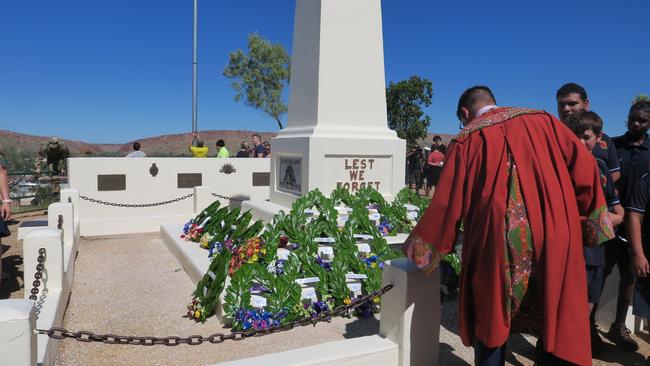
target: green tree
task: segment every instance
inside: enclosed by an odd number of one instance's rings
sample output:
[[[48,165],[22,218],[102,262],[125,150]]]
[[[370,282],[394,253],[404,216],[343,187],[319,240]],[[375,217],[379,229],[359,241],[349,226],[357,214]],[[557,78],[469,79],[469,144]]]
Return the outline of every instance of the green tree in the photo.
[[[230,53],[229,62],[222,75],[234,80],[231,85],[236,92],[235,99],[236,103],[243,100],[245,104],[261,111],[273,118],[282,130],[281,116],[286,113],[288,108],[282,101],[282,91],[289,81],[290,71],[290,60],[287,50],[280,44],[273,44],[254,32],[248,36],[248,53],[238,50]]]
[[[391,82],[386,90],[388,122],[389,128],[395,130],[400,138],[407,140],[407,144],[415,143],[417,139],[425,138],[427,134],[427,130],[430,124],[430,117],[422,111],[422,107],[427,107],[431,105],[433,93],[432,84],[430,80],[421,78],[418,76],[412,76],[408,79],[395,83]]]
[[[632,104],[635,104],[636,102],[645,101],[650,102],[650,96],[643,94],[639,94],[632,100]]]

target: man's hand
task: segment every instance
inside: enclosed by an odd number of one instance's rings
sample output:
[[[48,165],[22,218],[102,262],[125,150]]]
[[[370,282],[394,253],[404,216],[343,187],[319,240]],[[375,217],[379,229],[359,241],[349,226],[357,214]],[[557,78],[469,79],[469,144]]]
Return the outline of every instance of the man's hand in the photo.
[[[0,214],[5,221],[9,220],[11,217],[11,204],[9,203],[2,203],[2,205],[0,208]]]
[[[650,266],[644,254],[640,254],[638,255],[634,255],[633,257],[632,270],[634,274],[638,277],[645,278],[650,271]]]

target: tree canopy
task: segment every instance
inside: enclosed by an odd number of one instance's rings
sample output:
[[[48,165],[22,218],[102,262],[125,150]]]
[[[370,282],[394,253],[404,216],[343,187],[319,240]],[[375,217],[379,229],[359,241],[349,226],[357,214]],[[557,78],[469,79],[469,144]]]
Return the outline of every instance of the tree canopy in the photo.
[[[650,96],[643,94],[639,94],[632,100],[632,104],[635,104],[636,102],[645,101],[650,101]]]
[[[430,80],[421,78],[418,76],[412,76],[408,79],[395,83],[391,82],[386,90],[388,122],[389,128],[395,130],[400,138],[406,139],[408,144],[415,143],[417,139],[425,138],[427,134],[427,130],[430,124],[430,117],[422,111],[422,107],[427,107],[431,105],[433,93],[432,84]]]
[[[277,122],[279,128],[282,129],[281,116],[289,110],[282,100],[282,94],[284,87],[288,85],[290,73],[290,58],[285,48],[280,44],[274,44],[254,32],[248,36],[248,49],[247,53],[240,49],[229,54],[229,62],[222,75],[234,80],[231,84],[236,92],[235,102],[243,101],[247,105],[259,110],[271,117]]]

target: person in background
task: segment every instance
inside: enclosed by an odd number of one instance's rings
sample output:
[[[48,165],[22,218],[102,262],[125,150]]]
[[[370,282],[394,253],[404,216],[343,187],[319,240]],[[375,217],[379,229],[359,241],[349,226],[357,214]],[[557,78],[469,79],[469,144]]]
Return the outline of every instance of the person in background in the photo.
[[[9,193],[9,187],[7,169],[5,165],[2,161],[4,159],[0,159],[0,194],[2,199],[2,203],[0,207],[0,220],[7,221],[11,218],[11,201]],[[10,275],[2,271],[2,258],[1,245],[0,247],[0,281],[3,279],[8,279]]]
[[[267,158],[271,156],[271,146],[269,141],[264,141],[263,144],[265,149],[265,153],[264,157],[268,157]]]
[[[575,83],[566,83],[556,93],[556,99],[559,119],[566,123],[567,119],[572,115],[582,113],[590,110],[590,102],[586,90],[581,86]],[[620,167],[616,149],[610,137],[603,133],[597,144],[591,152],[597,158],[605,162],[611,174],[613,181],[616,183],[620,177]]]
[[[433,186],[433,190],[435,193],[435,187],[437,184],[444,164],[445,156],[443,152],[444,145],[438,144],[434,144],[431,148],[431,152],[427,158],[428,169],[427,184],[425,191],[425,196],[430,196],[430,192]]]
[[[189,150],[193,157],[207,157],[208,153],[208,147],[204,146],[204,142],[196,132],[194,132],[192,136],[194,136],[193,137],[189,144]]]
[[[612,138],[620,164],[620,178],[617,183],[617,190],[622,204],[630,214],[625,217],[625,225],[618,235],[628,240],[628,242],[620,239],[614,243],[608,243],[605,247],[605,281],[612,272],[614,266],[618,266],[620,276],[618,286],[617,302],[615,319],[608,332],[608,336],[619,348],[633,352],[638,350],[638,344],[631,336],[631,332],[625,324],[626,317],[634,295],[636,277],[633,268],[637,257],[628,243],[630,238],[627,230],[631,224],[633,209],[642,207],[631,206],[631,199],[635,194],[640,178],[647,173],[650,162],[650,141],[647,133],[650,126],[650,102],[641,101],[633,104],[629,110],[627,124],[628,130],[624,135]]]
[[[434,147],[438,147],[439,148],[438,150],[443,154],[447,153],[446,152],[446,147],[443,143],[442,145],[442,140],[440,136],[439,135],[437,135],[432,138],[433,143],[431,148],[433,152],[433,149]]]
[[[248,144],[246,141],[242,141],[240,145],[240,150],[237,152],[236,157],[239,158],[246,158],[250,157],[249,145]]]
[[[604,349],[605,344],[598,333],[598,329],[595,323],[595,314],[598,302],[599,302],[604,284],[605,252],[605,245],[593,247],[584,246],[584,253],[586,265],[588,298],[589,306],[591,335],[592,355]],[[602,131],[603,121],[596,113],[589,111],[569,115],[564,122],[576,135],[589,151],[593,153],[594,147],[598,146]],[[599,158],[595,158],[601,174],[601,183],[609,211],[610,218],[614,227],[618,226],[623,222],[624,212],[616,193],[610,171],[605,162]],[[614,239],[611,245],[621,245]]]
[[[265,152],[266,150],[264,146],[261,142],[261,136],[256,133],[252,135],[252,140],[253,150],[251,156],[251,157],[258,158],[264,158],[265,156]]]
[[[219,139],[216,143],[217,153],[217,157],[220,158],[229,158],[230,156],[229,152],[225,146],[225,143],[223,139]]]
[[[146,154],[144,152],[140,151],[141,146],[139,142],[134,142],[132,146],[134,151],[131,152],[124,157],[131,158],[141,158],[146,157]]]

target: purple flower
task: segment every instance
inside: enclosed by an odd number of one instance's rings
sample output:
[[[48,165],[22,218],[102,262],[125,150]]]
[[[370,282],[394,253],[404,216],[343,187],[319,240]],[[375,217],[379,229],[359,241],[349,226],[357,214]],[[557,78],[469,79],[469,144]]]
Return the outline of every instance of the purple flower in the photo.
[[[194,222],[194,221],[192,218],[191,220],[184,224],[183,229],[183,234],[186,235],[188,234],[191,226]]]
[[[279,259],[276,261],[275,268],[275,272],[277,276],[284,274],[284,263],[287,261],[285,260]]]
[[[323,260],[319,255],[316,259],[316,263],[327,271],[332,271],[331,263],[328,261]]]
[[[271,291],[269,289],[262,285],[258,283],[254,283],[249,290],[249,292],[262,292],[271,293]]]

